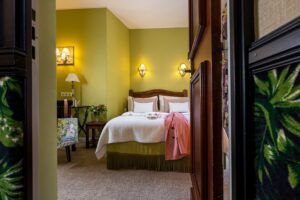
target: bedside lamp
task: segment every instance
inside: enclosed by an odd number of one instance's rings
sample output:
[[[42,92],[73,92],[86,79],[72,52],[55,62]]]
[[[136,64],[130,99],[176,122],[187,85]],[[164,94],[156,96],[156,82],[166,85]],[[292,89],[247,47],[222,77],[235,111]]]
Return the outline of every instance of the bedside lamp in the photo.
[[[71,82],[72,88],[72,94],[73,106],[75,102],[75,92],[74,83],[76,82],[80,82],[79,78],[78,77],[75,73],[69,73],[65,81],[67,82]]]

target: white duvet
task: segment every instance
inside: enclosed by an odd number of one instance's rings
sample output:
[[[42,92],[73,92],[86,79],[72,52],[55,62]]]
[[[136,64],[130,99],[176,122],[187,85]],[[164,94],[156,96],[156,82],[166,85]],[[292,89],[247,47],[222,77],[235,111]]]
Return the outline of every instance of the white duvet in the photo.
[[[105,155],[106,151],[106,145],[114,143],[128,142],[133,141],[141,143],[157,143],[165,141],[165,133],[164,120],[168,113],[155,113],[159,117],[156,119],[148,119],[146,116],[150,114],[140,113],[127,112],[122,115],[111,120],[107,123],[102,132],[99,139],[95,154],[99,160]],[[188,120],[189,118],[189,113],[184,113]]]

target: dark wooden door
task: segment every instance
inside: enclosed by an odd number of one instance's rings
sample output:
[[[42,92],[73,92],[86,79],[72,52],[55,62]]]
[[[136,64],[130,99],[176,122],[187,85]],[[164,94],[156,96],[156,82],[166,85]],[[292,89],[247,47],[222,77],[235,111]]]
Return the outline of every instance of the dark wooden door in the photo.
[[[233,95],[232,129],[232,155],[233,163],[232,167],[233,177],[233,199],[273,199],[277,200],[286,199],[294,200],[299,199],[300,193],[300,117],[299,113],[300,89],[300,16],[285,22],[281,26],[259,36],[263,27],[257,30],[257,20],[272,20],[272,18],[259,19],[256,15],[257,11],[263,13],[269,12],[266,8],[259,11],[259,6],[255,6],[253,1],[247,0],[237,1],[231,0],[231,33],[232,61],[231,65],[233,81]],[[280,15],[280,11],[275,13],[275,17]]]
[[[32,47],[31,42],[31,1],[27,0],[2,0],[0,3],[0,98],[0,175],[1,188],[0,193],[0,199],[32,199],[32,171],[31,148],[31,65],[32,57],[31,53]]]
[[[193,152],[192,159],[193,168],[192,175],[193,186],[191,194],[192,198],[204,200],[223,199],[223,175],[222,152],[222,90],[221,86],[222,72],[221,59],[222,61],[221,51],[222,49],[220,39],[221,33],[220,10],[221,0],[215,0],[209,1],[207,0],[189,0],[190,27],[190,49],[189,56],[192,66],[193,78],[191,84],[191,119]]]

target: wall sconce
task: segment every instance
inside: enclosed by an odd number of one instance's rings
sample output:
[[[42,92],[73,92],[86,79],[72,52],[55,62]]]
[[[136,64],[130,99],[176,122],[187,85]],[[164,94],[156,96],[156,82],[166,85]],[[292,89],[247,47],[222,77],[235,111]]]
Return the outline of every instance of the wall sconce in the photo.
[[[59,65],[74,65],[74,47],[60,47],[56,48],[56,64]]]
[[[178,71],[182,78],[183,77],[184,77],[186,73],[191,73],[191,71],[189,68],[188,70],[186,64],[183,63],[179,66]]]
[[[146,66],[143,64],[142,63],[138,69],[139,73],[142,78],[145,76],[146,72]]]

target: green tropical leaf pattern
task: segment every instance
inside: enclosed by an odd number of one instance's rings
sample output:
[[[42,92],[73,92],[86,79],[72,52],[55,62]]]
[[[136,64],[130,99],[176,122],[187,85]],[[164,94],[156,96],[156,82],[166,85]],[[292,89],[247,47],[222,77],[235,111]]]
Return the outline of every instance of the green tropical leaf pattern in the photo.
[[[24,119],[24,103],[22,85],[22,81],[16,78],[12,77],[0,77],[0,200],[19,200],[23,199],[24,187],[23,178],[23,147],[24,129],[23,125]]]
[[[300,198],[300,74],[300,64],[295,64],[279,69],[275,69],[257,74],[253,77],[255,89],[255,97],[253,106],[254,126],[255,156],[255,166],[257,179],[256,188],[256,199],[269,200],[282,200],[284,199],[295,200]]]
[[[1,98],[0,105],[0,143],[7,147],[13,147],[17,145],[22,146],[23,144],[23,123],[20,121],[15,120],[13,117],[13,112],[10,108],[7,100],[8,92],[15,92],[17,95],[22,96],[21,87],[17,80],[7,77],[2,77],[4,78],[0,78],[0,94]]]
[[[0,199],[4,200],[13,199],[22,199],[23,195],[23,175],[22,173],[23,169],[22,164],[22,160],[20,161],[16,164],[12,166],[8,167],[8,165],[4,160],[0,160]]]

